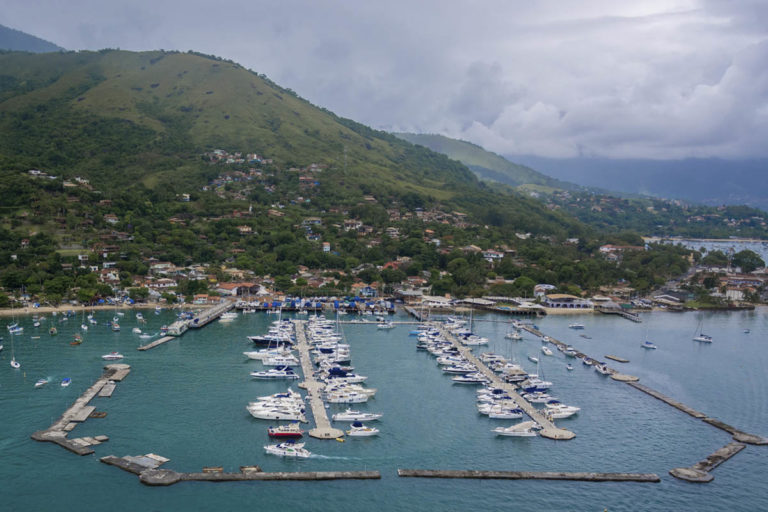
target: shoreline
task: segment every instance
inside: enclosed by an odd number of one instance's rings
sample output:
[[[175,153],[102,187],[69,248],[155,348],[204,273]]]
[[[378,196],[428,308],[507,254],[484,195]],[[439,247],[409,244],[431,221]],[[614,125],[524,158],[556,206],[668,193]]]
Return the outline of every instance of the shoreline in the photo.
[[[74,305],[48,306],[0,309],[0,317],[6,317],[20,315],[24,315],[45,314],[49,315],[55,312],[58,314],[63,314],[69,311],[73,311],[77,313],[84,311],[105,311],[142,310],[153,309],[160,304],[150,303],[143,303],[141,304],[125,305],[117,307],[113,305],[102,305],[90,306]],[[185,305],[173,305],[171,306],[163,306],[163,309],[182,309]],[[207,305],[196,305],[195,309],[210,307]]]

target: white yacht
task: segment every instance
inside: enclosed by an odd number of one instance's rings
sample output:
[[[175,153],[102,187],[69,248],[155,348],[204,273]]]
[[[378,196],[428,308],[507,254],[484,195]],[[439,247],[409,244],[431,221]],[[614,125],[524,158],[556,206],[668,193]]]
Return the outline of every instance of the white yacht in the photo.
[[[494,431],[497,435],[519,437],[533,437],[537,435],[536,430],[540,429],[540,426],[535,421],[526,421],[507,427],[498,427],[492,430],[493,433]]]
[[[114,351],[107,354],[101,356],[103,360],[118,360],[123,359],[124,356],[118,352]]]
[[[308,458],[311,456],[311,452],[304,448],[304,443],[299,443],[286,442],[273,445],[264,445],[265,453],[281,456],[289,457]]]
[[[352,422],[352,424],[350,429],[346,431],[347,435],[351,437],[364,437],[371,436],[379,434],[379,429],[372,427],[368,427],[358,421]]]
[[[541,350],[543,354],[548,356],[552,356],[553,354],[552,350],[550,349],[546,346],[542,346],[541,349]]]
[[[250,373],[251,377],[258,379],[298,379],[301,377],[290,367],[282,366],[284,367],[277,367],[271,368],[265,371],[254,371]]]
[[[371,421],[376,420],[382,417],[382,414],[372,413],[363,412],[354,410],[348,408],[342,413],[337,413],[332,415],[332,421]]]
[[[515,331],[511,331],[505,335],[505,338],[513,340],[518,341],[523,339],[522,335],[519,332]]]
[[[560,419],[567,418],[579,412],[580,408],[578,407],[565,405],[556,400],[551,400],[545,404],[546,409],[544,413],[554,419]]]

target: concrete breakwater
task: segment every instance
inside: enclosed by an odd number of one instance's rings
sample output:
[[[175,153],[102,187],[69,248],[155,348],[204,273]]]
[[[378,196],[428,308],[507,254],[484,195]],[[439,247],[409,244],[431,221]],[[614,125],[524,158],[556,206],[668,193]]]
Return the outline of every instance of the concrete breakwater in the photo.
[[[561,480],[603,482],[640,482],[655,483],[660,482],[659,476],[652,473],[604,473],[582,472],[545,472],[523,471],[497,471],[475,470],[430,470],[408,469],[398,469],[398,476],[403,477],[438,478],[473,479],[498,479],[527,480]]]
[[[258,466],[243,466],[239,472],[225,472],[219,468],[204,468],[203,472],[184,473],[158,467],[169,460],[153,454],[142,456],[128,456],[124,457],[108,456],[103,457],[99,460],[106,464],[114,466],[139,476],[139,480],[146,485],[153,486],[168,486],[183,481],[227,482],[236,481],[315,481],[349,479],[381,479],[379,471],[327,471],[305,472],[262,472]]]
[[[91,417],[103,417],[103,415],[95,414],[95,407],[88,404],[97,396],[111,396],[114,391],[115,383],[123,380],[130,373],[130,366],[123,364],[111,364],[105,366],[105,370],[101,377],[78,398],[62,415],[59,419],[46,429],[32,433],[31,438],[37,441],[54,443],[78,455],[87,455],[94,452],[92,447],[108,440],[108,436],[99,436],[69,439],[68,435],[79,424]]]

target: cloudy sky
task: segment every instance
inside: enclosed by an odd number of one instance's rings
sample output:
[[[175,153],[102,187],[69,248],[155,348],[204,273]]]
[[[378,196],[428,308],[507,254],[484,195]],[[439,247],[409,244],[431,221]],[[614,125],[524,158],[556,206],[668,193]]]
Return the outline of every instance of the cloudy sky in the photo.
[[[219,0],[215,2],[147,0],[4,0],[0,23],[41,37],[69,49],[191,49],[232,59],[292,89],[316,104],[379,129],[441,133],[471,141],[498,153],[556,157],[593,156],[615,158],[768,157],[768,1],[653,0],[622,2],[610,0],[474,0],[388,0],[380,3],[343,0]]]

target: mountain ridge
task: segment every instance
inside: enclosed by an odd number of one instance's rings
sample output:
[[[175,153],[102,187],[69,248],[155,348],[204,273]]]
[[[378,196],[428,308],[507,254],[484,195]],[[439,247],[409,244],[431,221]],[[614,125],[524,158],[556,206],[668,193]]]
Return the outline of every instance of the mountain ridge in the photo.
[[[24,32],[0,24],[0,50],[15,51],[23,51],[37,53],[65,51],[64,49],[48,41]]]

